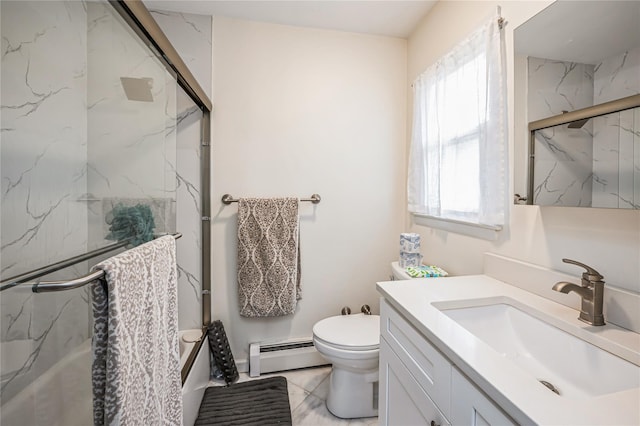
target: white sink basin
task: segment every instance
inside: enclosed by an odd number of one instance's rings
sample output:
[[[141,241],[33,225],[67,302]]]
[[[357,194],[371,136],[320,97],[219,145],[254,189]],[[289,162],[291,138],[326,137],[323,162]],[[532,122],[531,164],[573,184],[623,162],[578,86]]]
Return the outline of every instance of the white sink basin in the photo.
[[[640,367],[614,355],[571,334],[553,326],[541,319],[544,315],[535,316],[536,312],[527,313],[517,307],[519,303],[503,297],[500,303],[483,304],[481,299],[469,301],[469,306],[459,307],[460,303],[438,302],[432,304],[483,342],[539,380],[547,382],[558,391],[560,396],[572,398],[594,397],[640,387]]]

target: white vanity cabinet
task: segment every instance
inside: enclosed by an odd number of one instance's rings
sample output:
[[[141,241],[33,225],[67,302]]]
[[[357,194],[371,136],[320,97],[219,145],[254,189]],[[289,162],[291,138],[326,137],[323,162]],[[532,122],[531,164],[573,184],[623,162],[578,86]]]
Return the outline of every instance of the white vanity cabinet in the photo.
[[[511,425],[516,424],[471,382],[441,353],[419,332],[382,298],[381,305],[380,384],[379,421],[381,425],[430,425]]]
[[[452,373],[452,401],[451,422],[455,425],[471,425],[475,426],[498,425],[515,425],[516,423],[505,414],[469,380],[454,366]]]
[[[394,352],[383,337],[380,343],[380,375],[381,403],[379,407],[379,421],[381,425],[429,425],[433,424],[445,426],[450,424],[446,418],[402,362]]]

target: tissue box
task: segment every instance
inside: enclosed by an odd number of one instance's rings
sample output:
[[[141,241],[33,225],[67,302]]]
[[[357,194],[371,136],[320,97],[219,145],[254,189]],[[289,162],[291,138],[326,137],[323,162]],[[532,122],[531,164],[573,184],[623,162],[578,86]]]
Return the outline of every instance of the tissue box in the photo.
[[[419,253],[414,253],[400,252],[399,266],[402,268],[413,267],[417,267],[421,265],[422,259],[422,255]]]
[[[400,233],[400,253],[420,253],[420,235],[416,233]]]

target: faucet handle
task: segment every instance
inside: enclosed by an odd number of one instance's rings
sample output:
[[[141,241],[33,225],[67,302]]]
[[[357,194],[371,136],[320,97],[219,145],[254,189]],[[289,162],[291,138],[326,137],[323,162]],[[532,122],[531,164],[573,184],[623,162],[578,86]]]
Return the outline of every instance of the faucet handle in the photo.
[[[583,279],[593,282],[594,281],[600,281],[604,278],[600,273],[591,267],[587,265],[577,261],[566,258],[561,259],[564,263],[573,264],[584,268],[587,272],[582,274]]]

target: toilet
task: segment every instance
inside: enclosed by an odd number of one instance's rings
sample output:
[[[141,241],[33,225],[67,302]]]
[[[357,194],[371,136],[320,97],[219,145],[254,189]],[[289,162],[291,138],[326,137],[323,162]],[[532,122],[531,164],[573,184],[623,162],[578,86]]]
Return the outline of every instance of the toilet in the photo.
[[[401,267],[400,266],[398,261],[395,261],[391,263],[392,277],[391,275],[392,280],[411,280],[412,278],[406,271],[406,269]]]
[[[372,417],[378,415],[378,381],[380,326],[380,319],[378,315],[368,315],[360,314],[334,316],[322,320],[316,323],[313,328],[313,343],[318,352],[332,364],[328,396],[326,401],[327,407],[331,413],[340,418],[349,418]]]

